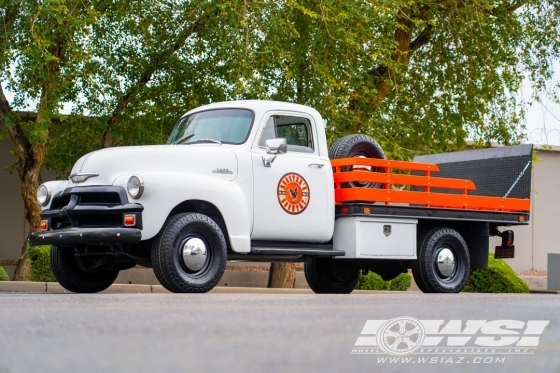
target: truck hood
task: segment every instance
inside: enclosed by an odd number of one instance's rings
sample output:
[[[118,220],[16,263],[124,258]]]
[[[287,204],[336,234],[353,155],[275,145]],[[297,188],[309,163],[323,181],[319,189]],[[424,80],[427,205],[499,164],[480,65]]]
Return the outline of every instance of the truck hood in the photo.
[[[100,176],[93,177],[84,182],[75,185],[83,186],[90,185],[112,185],[115,179],[123,175],[162,173],[167,172],[198,174],[217,177],[223,180],[234,180],[237,175],[237,159],[234,150],[217,144],[195,144],[191,145],[165,145],[118,147],[99,150],[85,155],[76,162],[71,173],[96,173]]]

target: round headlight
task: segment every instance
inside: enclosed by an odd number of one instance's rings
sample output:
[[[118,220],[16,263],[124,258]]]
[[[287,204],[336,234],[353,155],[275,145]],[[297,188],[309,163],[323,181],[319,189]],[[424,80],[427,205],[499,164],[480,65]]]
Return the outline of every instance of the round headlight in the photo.
[[[127,190],[131,197],[135,199],[140,198],[143,193],[144,187],[144,183],[143,179],[139,176],[138,175],[134,175],[129,178],[127,185]]]
[[[48,186],[44,184],[41,184],[38,189],[37,192],[37,199],[40,205],[45,206],[47,205],[50,200],[51,196],[51,192]]]

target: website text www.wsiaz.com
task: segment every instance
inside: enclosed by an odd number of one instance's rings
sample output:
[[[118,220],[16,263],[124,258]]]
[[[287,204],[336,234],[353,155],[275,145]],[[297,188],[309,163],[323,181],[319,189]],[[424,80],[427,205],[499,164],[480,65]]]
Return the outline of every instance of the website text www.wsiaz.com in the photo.
[[[413,363],[422,364],[467,364],[471,363],[476,364],[504,364],[506,357],[492,356],[484,356],[468,357],[458,356],[436,357],[437,356],[429,357],[425,356],[407,357],[383,356],[385,357],[377,357],[377,363],[396,363],[415,364]]]

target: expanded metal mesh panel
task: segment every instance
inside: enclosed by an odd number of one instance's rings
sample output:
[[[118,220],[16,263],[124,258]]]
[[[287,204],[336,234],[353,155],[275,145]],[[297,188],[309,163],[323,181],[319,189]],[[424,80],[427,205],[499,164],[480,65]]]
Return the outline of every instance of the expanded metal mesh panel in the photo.
[[[532,144],[509,147],[475,150],[415,157],[414,161],[426,163],[433,163],[439,165],[440,171],[431,175],[437,177],[465,179],[472,180],[476,186],[476,191],[469,191],[468,195],[475,195],[497,197],[507,196],[513,198],[530,198],[531,177]],[[431,188],[433,192],[460,194],[460,191],[440,188]],[[424,190],[424,187],[412,187],[411,190]],[[416,175],[423,175],[423,172],[412,172]]]

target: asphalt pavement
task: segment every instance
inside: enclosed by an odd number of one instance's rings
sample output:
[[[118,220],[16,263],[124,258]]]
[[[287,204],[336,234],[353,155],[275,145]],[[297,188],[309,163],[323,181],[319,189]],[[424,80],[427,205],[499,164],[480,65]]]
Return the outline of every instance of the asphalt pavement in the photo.
[[[560,295],[554,294],[495,295],[491,294],[470,294],[446,295],[403,292],[403,293],[334,295],[290,294],[66,294],[0,293],[0,373],[63,372],[223,372],[229,373],[266,372],[478,372],[560,372]],[[422,348],[413,345],[420,340],[413,338],[401,347],[401,353],[387,350],[396,345],[377,338],[381,335],[390,336],[392,326],[384,321],[401,317],[409,317],[408,321],[396,320],[403,325],[408,322],[409,334],[421,329]],[[381,343],[376,347],[363,347],[375,342]],[[412,353],[401,354],[408,347]],[[490,343],[501,347],[486,347]]]

